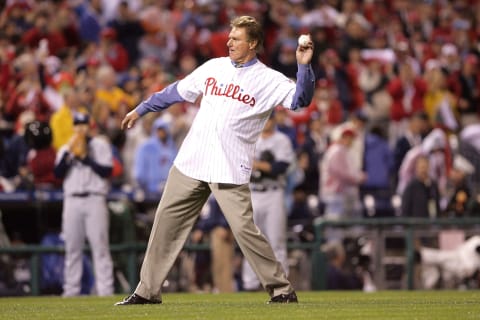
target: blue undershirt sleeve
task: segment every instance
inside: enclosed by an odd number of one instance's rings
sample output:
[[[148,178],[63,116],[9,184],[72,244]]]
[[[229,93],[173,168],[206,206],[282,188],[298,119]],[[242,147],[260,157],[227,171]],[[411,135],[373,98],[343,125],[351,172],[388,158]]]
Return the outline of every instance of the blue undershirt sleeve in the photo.
[[[184,98],[182,98],[178,92],[177,88],[178,80],[166,87],[162,90],[153,94],[147,99],[138,105],[135,110],[141,116],[142,116],[149,112],[156,112],[167,108],[174,103],[186,101]]]

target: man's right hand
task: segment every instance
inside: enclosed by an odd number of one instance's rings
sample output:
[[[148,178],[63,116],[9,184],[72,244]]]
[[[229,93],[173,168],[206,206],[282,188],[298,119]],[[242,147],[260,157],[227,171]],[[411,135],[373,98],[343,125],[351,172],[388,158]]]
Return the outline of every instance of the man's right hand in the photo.
[[[121,123],[121,128],[122,130],[126,128],[127,129],[129,129],[133,127],[134,126],[137,119],[141,117],[140,116],[135,110],[132,110],[125,116]]]

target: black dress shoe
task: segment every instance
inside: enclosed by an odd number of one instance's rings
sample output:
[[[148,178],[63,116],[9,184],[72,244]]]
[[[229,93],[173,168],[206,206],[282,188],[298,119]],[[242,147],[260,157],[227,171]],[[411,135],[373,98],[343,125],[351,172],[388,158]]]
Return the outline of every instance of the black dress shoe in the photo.
[[[163,302],[160,300],[152,300],[146,299],[134,293],[133,294],[127,297],[122,301],[115,303],[116,306],[122,305],[126,305],[145,304],[159,304]]]
[[[292,293],[286,294],[281,294],[273,297],[267,302],[268,304],[283,303],[298,303],[298,299],[296,294],[295,291],[290,292]]]

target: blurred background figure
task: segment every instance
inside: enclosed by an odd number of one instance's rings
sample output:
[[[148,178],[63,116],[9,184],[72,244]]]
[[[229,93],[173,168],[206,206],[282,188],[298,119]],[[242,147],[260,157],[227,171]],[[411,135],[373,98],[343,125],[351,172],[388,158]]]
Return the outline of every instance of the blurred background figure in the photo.
[[[413,68],[409,63],[405,63],[400,66],[399,75],[390,80],[387,89],[393,101],[391,106],[390,113],[389,140],[392,145],[405,131],[409,117],[414,113],[424,110],[424,97],[427,89],[427,85],[424,79],[414,72]]]
[[[321,199],[325,206],[323,215],[325,219],[339,220],[351,218],[360,216],[355,207],[358,202],[358,186],[365,181],[367,177],[365,173],[359,170],[350,162],[349,151],[355,137],[355,132],[350,128],[346,126],[341,131],[338,140],[329,146],[325,153],[321,163],[321,171],[320,175],[321,181]],[[342,238],[340,234],[336,233],[330,232],[330,236],[327,236],[329,240],[338,240]]]
[[[457,109],[461,126],[464,127],[470,124],[478,122],[478,106],[480,102],[480,79],[478,74],[479,66],[479,59],[477,55],[473,54],[468,54],[462,62],[461,70],[453,75],[453,81],[451,81],[452,90],[456,97],[459,97]]]
[[[134,65],[138,62],[140,55],[138,44],[141,38],[145,34],[145,30],[142,26],[140,18],[133,9],[129,3],[129,1],[120,1],[115,17],[108,22],[108,25],[115,30],[117,40],[127,52],[129,66]]]
[[[329,139],[325,121],[317,114],[312,114],[307,129],[303,138],[303,142],[300,146],[297,152],[298,166],[303,172],[303,179],[296,188],[297,191],[303,191],[305,198],[308,196],[314,196],[318,199],[320,188],[320,163],[329,143]]]
[[[429,66],[427,60],[427,69],[425,72],[424,77],[427,84],[427,90],[424,97],[424,110],[428,117],[432,127],[442,128],[449,132],[455,132],[459,127],[457,107],[457,102],[458,98],[449,90],[447,82],[447,76],[444,70],[438,65]]]
[[[449,168],[449,162],[448,158],[450,154],[449,146],[445,132],[441,129],[438,128],[431,131],[423,140],[421,145],[412,148],[408,151],[403,160],[398,173],[398,182],[396,191],[398,194],[402,194],[406,186],[415,174],[415,160],[420,156],[427,156],[429,160],[429,170],[430,178],[436,181],[441,195],[443,195],[445,191],[447,180],[447,172]]]
[[[121,157],[123,161],[125,170],[124,184],[130,188],[136,185],[134,173],[134,169],[135,157],[137,150],[140,145],[144,143],[151,137],[152,131],[152,124],[156,119],[156,115],[148,115],[141,119],[139,125],[134,127],[126,133],[125,140],[123,147],[120,151],[121,153]]]
[[[52,131],[49,125],[44,122],[34,121],[26,124],[25,135],[26,144],[29,148],[29,151],[27,155],[27,167],[31,176],[33,188],[41,190],[55,190],[61,187],[61,180],[54,176],[54,172],[56,152],[52,145]]]
[[[115,28],[110,27],[106,27],[101,30],[99,43],[98,48],[94,54],[95,57],[99,60],[101,64],[109,65],[118,73],[122,73],[126,71],[130,63],[129,60],[128,52],[118,40],[117,32]]]
[[[319,57],[318,66],[315,72],[317,81],[321,79],[326,79],[327,83],[335,87],[340,94],[336,97],[340,100],[342,108],[342,113],[345,120],[349,113],[352,102],[352,93],[348,81],[348,76],[336,50],[332,48],[329,48]]]
[[[95,293],[100,296],[112,295],[114,291],[113,264],[109,248],[109,213],[106,200],[110,185],[108,179],[112,173],[113,163],[111,146],[108,140],[104,137],[93,135],[88,114],[76,113],[73,118],[74,134],[69,141],[58,150],[55,165],[55,173],[57,177],[63,179],[63,186],[64,196],[62,218],[62,235],[65,241],[65,263],[63,296],[68,297],[76,296],[80,294],[81,285],[83,249],[87,238],[91,248],[94,266],[95,286]]]
[[[326,290],[361,290],[363,287],[363,280],[361,274],[347,269],[346,262],[347,259],[345,250],[343,245],[341,242],[333,241],[326,244],[321,248],[326,257],[327,261],[326,284]]]
[[[409,181],[402,194],[402,216],[407,217],[418,217],[437,218],[440,213],[440,197],[437,182],[431,179],[430,175],[429,160],[428,156],[419,156],[415,161],[415,176]]]
[[[429,128],[429,123],[427,115],[423,112],[415,112],[408,121],[408,125],[405,131],[397,139],[393,150],[394,164],[393,168],[394,172],[395,184],[398,178],[397,175],[403,160],[408,151],[414,147],[420,145]]]
[[[255,157],[252,169],[252,176],[250,182],[250,186],[252,201],[254,222],[270,243],[276,257],[280,262],[288,275],[287,240],[287,216],[286,203],[287,171],[295,160],[295,154],[289,137],[277,129],[275,114],[272,114],[268,120],[257,142],[255,152]],[[252,268],[245,259],[242,268],[242,277],[244,290],[254,291],[261,288],[260,283],[255,273]]]
[[[74,132],[73,123],[73,115],[78,112],[87,113],[87,108],[81,104],[80,95],[76,89],[72,87],[63,88],[62,94],[64,103],[59,109],[52,114],[49,124],[52,131],[52,144],[56,151],[57,150],[69,141]]]
[[[115,71],[110,65],[101,65],[96,74],[96,79],[95,104],[91,108],[92,117],[94,118],[99,128],[102,132],[107,133],[115,129],[119,128],[120,122],[122,118],[136,103],[133,97],[128,94],[121,88],[117,85],[117,76]]]
[[[364,147],[364,152],[362,168],[365,172],[367,176],[365,182],[360,185],[360,199],[363,204],[364,215],[380,217],[384,216],[393,216],[392,208],[390,204],[390,200],[393,194],[393,190],[391,182],[393,167],[393,155],[386,136],[381,127],[373,127],[365,134]],[[367,199],[373,200],[373,203],[366,203]]]
[[[467,216],[467,208],[473,196],[473,191],[472,186],[469,182],[468,177],[475,173],[475,167],[467,159],[458,154],[454,156],[452,168],[449,173],[447,188],[447,195],[448,203],[446,209],[442,212],[442,216],[459,218]]]
[[[466,239],[462,239],[447,249],[439,249],[427,246],[421,247],[419,251],[421,259],[421,277],[419,282],[422,289],[434,289],[438,288],[453,289],[468,289],[476,286],[478,280],[476,275],[480,267],[480,257],[478,252],[480,247],[480,236],[475,235]]]
[[[0,188],[2,192],[10,193],[16,190],[20,186],[24,176],[27,172],[26,167],[28,148],[23,136],[18,134],[15,132],[13,123],[0,120]]]
[[[299,130],[297,139],[301,141],[302,127],[307,125],[312,118],[321,118],[324,124],[326,133],[328,133],[341,124],[344,120],[346,116],[342,108],[342,104],[338,97],[338,93],[336,87],[325,79],[319,79],[316,83],[313,100],[311,104],[305,109],[289,113],[289,116],[296,125]]]
[[[177,153],[177,149],[171,136],[169,126],[163,119],[157,118],[152,125],[151,134],[150,138],[143,143],[139,145],[135,153],[135,157],[133,170],[136,183],[145,193],[149,197],[157,199],[161,197],[166,179],[175,157]]]

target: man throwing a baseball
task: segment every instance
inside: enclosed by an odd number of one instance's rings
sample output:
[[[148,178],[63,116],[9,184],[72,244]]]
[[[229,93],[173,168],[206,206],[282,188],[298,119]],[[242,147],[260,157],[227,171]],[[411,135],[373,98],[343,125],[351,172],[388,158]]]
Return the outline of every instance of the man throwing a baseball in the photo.
[[[309,106],[314,90],[314,76],[310,63],[313,51],[313,44],[310,40],[306,46],[299,46],[296,51],[298,70],[296,83],[277,71],[270,69],[257,59],[257,51],[262,47],[263,35],[261,26],[253,17],[242,16],[232,20],[228,43],[229,57],[211,59],[180,80],[151,96],[126,115],[121,124],[122,128],[131,128],[138,118],[149,112],[160,111],[177,102],[184,101],[193,102],[202,95],[200,108],[171,168],[156,214],[140,274],[140,281],[134,293],[115,305],[152,304],[161,302],[161,290],[162,284],[183,246],[206,200],[213,193],[227,220],[242,252],[271,298],[269,303],[297,303],[297,297],[281,265],[276,259],[270,245],[254,223],[249,185],[256,142],[272,110],[279,105],[292,109]]]

